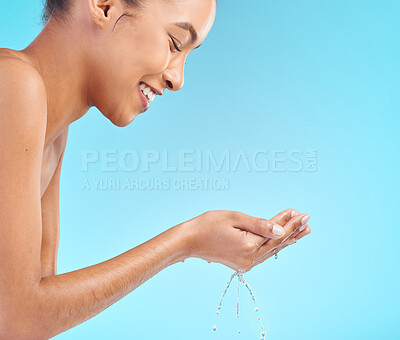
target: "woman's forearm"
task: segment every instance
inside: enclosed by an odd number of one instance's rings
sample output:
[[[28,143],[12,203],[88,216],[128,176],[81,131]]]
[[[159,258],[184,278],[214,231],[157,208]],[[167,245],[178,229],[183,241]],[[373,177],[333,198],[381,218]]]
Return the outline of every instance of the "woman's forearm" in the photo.
[[[163,269],[170,265],[183,260],[187,257],[186,249],[188,240],[181,224],[174,227],[146,242],[118,256],[104,262],[72,272],[47,277],[42,279],[38,288],[35,306],[25,306],[32,310],[26,314],[32,316],[30,320],[21,320],[20,329],[20,339],[38,340],[47,339],[67,330],[93,317],[129,293]]]

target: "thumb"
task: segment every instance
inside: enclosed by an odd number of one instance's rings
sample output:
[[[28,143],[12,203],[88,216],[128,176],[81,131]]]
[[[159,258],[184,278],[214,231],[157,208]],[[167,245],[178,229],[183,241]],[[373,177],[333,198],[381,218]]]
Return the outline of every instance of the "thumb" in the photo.
[[[285,230],[279,225],[269,220],[255,217],[251,216],[241,213],[236,221],[235,226],[239,228],[267,238],[278,239],[285,235]]]

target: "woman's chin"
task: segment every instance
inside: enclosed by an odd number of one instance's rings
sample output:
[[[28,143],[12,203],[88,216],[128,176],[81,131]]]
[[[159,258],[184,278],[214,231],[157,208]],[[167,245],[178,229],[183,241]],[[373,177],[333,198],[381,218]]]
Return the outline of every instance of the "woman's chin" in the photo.
[[[137,111],[126,111],[126,112],[116,115],[109,117],[109,119],[113,125],[120,127],[125,127],[132,123],[136,117],[141,113]]]

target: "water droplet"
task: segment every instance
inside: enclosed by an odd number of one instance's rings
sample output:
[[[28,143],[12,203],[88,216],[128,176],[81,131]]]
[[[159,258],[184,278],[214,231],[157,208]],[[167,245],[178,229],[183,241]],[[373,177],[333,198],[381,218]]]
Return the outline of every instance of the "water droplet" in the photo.
[[[215,325],[213,325],[212,329],[214,330],[212,331],[216,331],[217,330],[217,326]]]
[[[237,294],[236,313],[236,317],[239,318],[239,314],[240,300],[240,285],[241,279],[240,281],[241,275],[240,273],[238,276]]]
[[[218,306],[217,315],[219,315],[219,310],[221,310],[222,306],[222,302],[229,288],[232,281],[235,276],[238,276],[237,296],[236,311],[236,315],[238,319],[239,317],[239,310],[240,302],[239,304],[240,290],[240,282],[246,287],[254,303],[254,308],[255,312],[259,312],[261,310],[260,309],[257,305],[255,297],[251,288],[248,283],[245,279],[243,274],[239,271],[238,271],[231,275],[230,280],[229,280],[223,293]],[[258,319],[260,323],[261,333],[261,340],[265,340],[265,335],[264,328],[262,324],[261,318],[259,315]],[[240,334],[240,330],[238,330],[238,334]]]
[[[278,259],[278,254],[276,252],[275,256],[275,260]]]

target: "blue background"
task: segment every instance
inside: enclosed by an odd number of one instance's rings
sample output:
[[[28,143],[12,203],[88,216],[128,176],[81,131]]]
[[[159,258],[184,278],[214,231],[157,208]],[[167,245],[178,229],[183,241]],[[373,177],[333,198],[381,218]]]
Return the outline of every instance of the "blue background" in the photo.
[[[219,1],[216,22],[205,43],[188,58],[183,89],[157,99],[148,111],[126,128],[115,127],[95,109],[71,126],[62,172],[61,195],[61,236],[57,273],[72,271],[104,261],[138,245],[173,226],[209,210],[219,209],[238,210],[251,215],[268,218],[289,207],[309,214],[313,233],[280,253],[278,260],[269,259],[245,275],[255,292],[269,339],[399,339],[400,286],[399,263],[399,122],[399,75],[399,1],[262,1]],[[210,327],[216,322],[216,306],[232,270],[219,264],[210,264],[199,259],[190,259],[164,270],[99,315],[57,337],[61,339],[215,339]],[[317,171],[248,171],[242,167],[235,171],[179,173],[165,173],[157,167],[150,171],[104,173],[97,164],[87,172],[82,171],[82,150],[166,149],[172,154],[183,149],[213,150],[216,154],[231,150],[317,150]],[[83,180],[108,177],[132,178],[181,177],[225,177],[230,179],[229,190],[82,190]],[[20,1],[5,4],[0,25],[0,46],[22,50],[40,31],[41,1]],[[218,327],[218,339],[236,339],[238,326],[235,317],[234,290],[228,292]],[[259,339],[259,328],[248,294],[241,290],[241,339]]]

